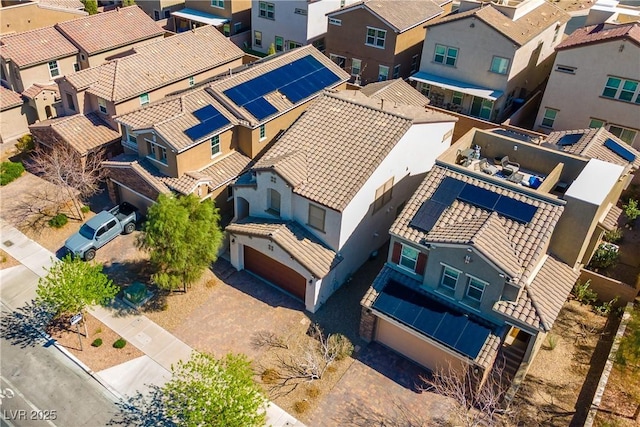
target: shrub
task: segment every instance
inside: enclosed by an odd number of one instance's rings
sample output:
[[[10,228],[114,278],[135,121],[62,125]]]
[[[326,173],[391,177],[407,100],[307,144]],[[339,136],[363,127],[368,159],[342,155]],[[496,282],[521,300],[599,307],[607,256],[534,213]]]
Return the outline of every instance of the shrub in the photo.
[[[103,343],[102,339],[100,338],[96,338],[91,344],[91,346],[96,347],[100,347]]]
[[[113,347],[119,349],[124,348],[126,345],[126,341],[122,338],[120,338],[113,343]]]
[[[102,333],[102,328],[100,327],[98,327],[94,332],[95,335]]]
[[[317,398],[321,393],[319,387],[318,387],[314,385],[310,385],[306,390],[306,394],[311,398]]]
[[[48,223],[49,226],[55,228],[61,228],[68,223],[68,219],[67,215],[63,213],[59,213],[49,220]]]
[[[16,179],[21,176],[24,171],[24,166],[20,163],[8,161],[0,163],[0,187],[8,184]]]
[[[296,413],[300,414],[304,413],[309,410],[311,405],[310,404],[307,400],[301,400],[303,401],[298,401],[294,403],[294,409]]]
[[[613,309],[619,298],[615,296],[615,298],[607,302],[604,302],[600,305],[594,306],[594,310],[598,315],[603,316],[609,316]]]
[[[617,263],[619,256],[617,248],[605,245],[600,245],[594,254],[589,264],[590,267],[596,268],[600,268],[604,269],[615,266]]]
[[[341,360],[351,356],[354,350],[354,346],[348,338],[342,334],[332,334],[328,339],[329,350],[331,353],[336,355],[336,360]]]
[[[81,212],[84,213],[88,213],[90,211],[90,207],[85,205],[81,207]]]
[[[268,368],[263,371],[263,372],[261,376],[263,383],[268,384],[272,384],[276,383],[280,376],[277,370],[276,370],[272,368]]]
[[[583,284],[579,279],[574,285],[572,293],[577,300],[583,304],[589,304],[594,303],[597,299],[597,293],[593,291],[590,287],[590,280],[588,280]]]
[[[31,151],[34,147],[34,143],[32,135],[28,134],[26,134],[18,139],[16,144],[15,146],[18,152],[21,153],[25,153]]]
[[[626,217],[627,217],[630,223],[640,216],[640,209],[638,206],[638,201],[634,199],[629,199],[627,203],[628,204],[623,205],[624,212]]]
[[[622,240],[623,236],[623,232],[621,228],[615,228],[614,230],[608,231],[604,233],[603,239],[607,242],[614,243],[614,244],[618,243]]]
[[[550,349],[550,350],[554,350],[556,347],[558,343],[558,338],[556,335],[550,334],[547,337],[547,342]]]

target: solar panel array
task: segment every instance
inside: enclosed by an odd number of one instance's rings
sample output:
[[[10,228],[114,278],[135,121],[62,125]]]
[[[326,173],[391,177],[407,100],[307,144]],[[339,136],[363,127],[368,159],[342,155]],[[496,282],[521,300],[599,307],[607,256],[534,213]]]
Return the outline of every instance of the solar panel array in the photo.
[[[604,146],[606,147],[627,161],[631,162],[635,161],[636,157],[631,151],[614,140],[609,137],[605,142]]]
[[[579,133],[575,134],[568,134],[561,137],[558,141],[557,145],[562,146],[568,146],[572,145],[576,143],[582,138],[584,134],[582,133]]]
[[[522,223],[529,223],[537,211],[537,207],[494,192],[450,177],[445,177],[436,190],[431,198],[423,203],[408,225],[425,232],[429,232],[434,226],[444,211],[457,199],[489,211],[494,211],[501,215]]]
[[[239,106],[245,108],[260,121],[278,111],[269,102],[265,100],[264,96],[276,90],[283,94],[294,104],[329,86],[339,82],[340,78],[311,55],[304,57],[222,92]]]
[[[417,291],[407,287],[391,279],[374,302],[373,307],[377,310],[392,317],[437,341],[472,359],[476,358],[491,332],[490,328],[464,314],[437,301]]]
[[[185,130],[184,133],[191,139],[195,141],[230,123],[230,121],[212,106],[208,105],[191,113],[201,122],[198,124]]]

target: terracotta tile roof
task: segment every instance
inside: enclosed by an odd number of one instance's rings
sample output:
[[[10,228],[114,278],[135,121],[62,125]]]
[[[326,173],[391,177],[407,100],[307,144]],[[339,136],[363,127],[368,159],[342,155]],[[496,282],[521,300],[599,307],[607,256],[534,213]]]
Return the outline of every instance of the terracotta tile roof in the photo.
[[[554,202],[536,196],[534,192],[517,191],[515,187],[505,185],[488,177],[482,177],[446,168],[437,163],[418,188],[390,229],[391,234],[421,245],[425,239],[429,241],[429,234],[409,225],[422,203],[431,197],[445,177],[450,177],[458,180],[522,202],[537,207],[535,214],[529,223],[525,224],[497,214],[492,215],[491,225],[486,238],[500,239],[495,245],[481,243],[478,249],[494,260],[501,259],[506,269],[518,269],[521,273],[513,279],[520,283],[525,283],[544,254],[542,249],[546,247],[563,210],[562,201]],[[455,199],[434,224],[433,230],[437,230],[441,227],[472,221],[479,223],[489,211]],[[452,243],[460,243],[461,239],[449,234]],[[459,230],[460,226],[453,229]],[[476,227],[479,231],[482,227]]]
[[[292,185],[294,193],[338,211],[342,211],[384,158],[414,123],[431,116],[418,107],[397,106],[398,114],[386,111],[395,109],[394,105],[385,105],[385,111],[378,109],[380,101],[371,99],[356,91],[343,91],[335,93],[326,93],[315,101],[307,110],[257,162],[255,169],[273,169]],[[408,111],[415,113],[420,120],[399,113]],[[436,115],[437,121],[446,121],[447,114],[445,118]]]
[[[29,87],[29,88],[22,92],[22,95],[28,98],[33,99],[43,91],[46,90],[55,91],[59,96],[59,88],[57,84],[43,84],[35,83]]]
[[[566,300],[572,288],[579,276],[579,271],[574,271],[571,267],[551,256],[548,256],[530,284],[525,286],[516,302],[500,301],[494,305],[494,310],[508,316],[515,318],[541,330],[548,331],[552,328],[559,312]]]
[[[82,155],[84,155],[105,145],[121,139],[121,135],[112,129],[95,113],[90,113],[86,115],[79,114],[42,121],[29,126],[31,133],[42,142],[48,145],[52,145],[63,141],[67,143]]]
[[[383,99],[386,101],[416,106],[423,107],[429,104],[430,100],[420,92],[402,79],[395,79],[386,81],[371,83],[360,89],[362,93],[372,98],[379,99]]]
[[[79,0],[38,0],[38,6],[43,6],[53,8],[71,9],[78,10],[84,10],[84,4]]]
[[[101,163],[108,170],[109,177],[118,183],[123,185],[144,196],[153,201],[155,201],[160,194],[166,194],[170,193],[170,189],[161,182],[162,175],[146,160],[140,159],[133,155],[122,155]]]
[[[324,278],[339,261],[336,252],[330,249],[314,236],[294,221],[278,222],[252,217],[249,217],[228,225],[225,230],[226,232],[271,239],[305,268],[318,278]]]
[[[122,8],[56,24],[56,28],[81,49],[90,55],[110,50],[144,40],[162,36],[165,31],[153,21],[154,20],[136,5]]]
[[[23,100],[19,93],[13,91],[0,85],[0,111],[2,111],[23,105]]]
[[[559,44],[556,48],[558,50],[565,49],[592,43],[607,42],[612,40],[621,39],[629,40],[640,46],[640,24],[636,22],[633,23],[624,25],[607,26],[600,24],[576,29],[573,33]]]
[[[252,80],[274,70],[278,69],[306,56],[310,55],[340,78],[340,81],[327,88],[335,87],[347,81],[351,76],[311,45],[307,45],[290,51],[259,63],[252,64],[246,69],[228,77],[212,83],[209,89],[216,99],[226,106],[240,119],[254,127],[261,123],[269,120],[271,116],[266,118],[261,121],[244,108],[236,104],[224,94],[226,90]],[[307,98],[294,104],[282,99],[282,95],[277,90],[264,96],[277,110],[276,114],[280,114],[306,102],[322,93],[322,89]]]
[[[617,137],[602,127],[603,128],[597,128],[557,131],[551,132],[544,141],[543,146],[549,146],[565,152],[582,156],[588,158],[595,158],[607,162],[625,166],[629,164],[629,162],[604,145],[607,139],[611,139],[620,144],[636,156],[633,165],[636,169],[640,168],[640,152]],[[569,145],[559,145],[561,139],[567,135],[583,135],[578,141]]]
[[[437,3],[431,0],[365,0],[350,5],[334,11],[328,14],[330,16],[358,8],[364,8],[384,21],[388,24],[397,32],[403,32],[427,21],[443,13],[443,9],[438,5],[449,3],[446,1]]]
[[[168,144],[174,150],[181,152],[206,139],[226,128],[233,126],[237,123],[237,119],[217,101],[203,88],[195,90],[150,104],[132,112],[117,117],[117,121],[135,130],[146,129],[154,129]],[[186,130],[202,122],[192,113],[206,106],[210,106],[227,118],[228,122],[195,140],[185,134]]]
[[[500,12],[490,4],[474,9],[459,13],[453,13],[426,25],[426,27],[432,27],[454,21],[471,17],[477,18],[520,46],[524,45],[550,26],[566,23],[571,18],[568,14],[556,6],[546,1],[544,3],[514,21]]]
[[[204,26],[138,47],[135,54],[114,60],[102,65],[77,72],[65,77],[77,90],[87,88],[88,92],[105,99],[117,102],[127,100],[188,77],[220,66],[243,57],[244,53],[212,26]]]
[[[77,48],[52,26],[51,26],[0,37],[0,56],[6,60],[10,60],[16,64],[19,68],[23,68],[75,55],[79,52]]]
[[[618,222],[623,212],[621,208],[617,206],[612,204],[604,218],[599,222],[606,230],[611,231],[618,228]]]

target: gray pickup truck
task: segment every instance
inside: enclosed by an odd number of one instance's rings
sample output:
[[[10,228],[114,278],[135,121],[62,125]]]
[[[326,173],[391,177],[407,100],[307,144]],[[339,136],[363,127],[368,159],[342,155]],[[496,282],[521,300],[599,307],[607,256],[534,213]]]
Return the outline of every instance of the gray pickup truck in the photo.
[[[119,205],[109,210],[102,211],[90,219],[82,225],[79,231],[68,238],[65,243],[65,247],[68,252],[87,261],[93,260],[96,254],[96,250],[105,245],[120,234],[130,234],[135,230],[137,222],[141,219],[138,209],[127,202],[124,202]]]

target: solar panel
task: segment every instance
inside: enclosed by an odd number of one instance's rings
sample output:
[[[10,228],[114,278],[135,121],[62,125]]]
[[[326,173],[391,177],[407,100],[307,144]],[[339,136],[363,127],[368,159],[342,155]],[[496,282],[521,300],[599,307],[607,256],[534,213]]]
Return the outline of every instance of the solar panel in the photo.
[[[468,318],[460,314],[453,314],[449,312],[445,313],[444,317],[438,329],[434,332],[434,336],[437,340],[455,348],[458,339],[468,322]]]
[[[263,98],[258,98],[244,105],[244,108],[248,111],[255,117],[259,120],[262,120],[278,111],[276,108]]]
[[[627,161],[631,162],[635,161],[636,157],[631,151],[617,142],[610,138],[608,138],[603,145]]]
[[[201,108],[197,110],[192,113],[196,118],[202,122],[212,117],[220,114],[212,105],[208,105],[206,106]]]
[[[456,347],[461,353],[469,355],[475,355],[472,357],[476,357],[482,348],[490,332],[489,329],[475,322],[468,322],[459,337]]]
[[[400,304],[400,300],[397,298],[385,293],[381,293],[376,300],[373,307],[382,312],[392,315],[395,313]]]
[[[191,139],[195,141],[216,130],[231,122],[226,118],[226,117],[218,113],[217,115],[210,118],[201,123],[190,128],[183,132]]]
[[[514,199],[509,197],[501,196],[495,206],[495,211],[502,215],[522,223],[529,223],[533,218],[537,211],[537,207]]]
[[[447,209],[448,205],[442,204],[431,199],[425,201],[418,210],[410,222],[410,226],[425,232],[429,232],[436,223],[444,211]]]
[[[431,200],[444,204],[448,206],[457,198],[460,192],[464,187],[467,184],[463,182],[451,177],[445,177],[440,184],[434,193],[431,197]]]
[[[582,133],[579,133],[575,134],[568,134],[561,137],[558,141],[557,145],[562,146],[568,146],[572,145],[576,143],[581,139],[584,134]]]
[[[241,106],[250,101],[249,97],[241,90],[243,85],[240,85],[223,91],[223,93],[237,105]]]
[[[496,203],[500,197],[500,195],[489,190],[467,183],[458,196],[458,199],[473,205],[492,211]]]

